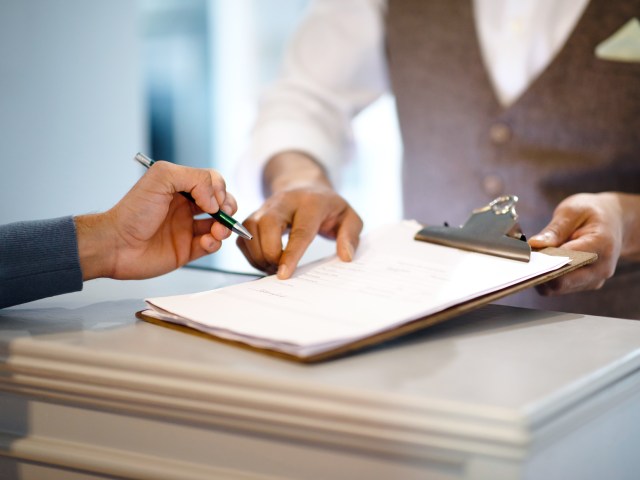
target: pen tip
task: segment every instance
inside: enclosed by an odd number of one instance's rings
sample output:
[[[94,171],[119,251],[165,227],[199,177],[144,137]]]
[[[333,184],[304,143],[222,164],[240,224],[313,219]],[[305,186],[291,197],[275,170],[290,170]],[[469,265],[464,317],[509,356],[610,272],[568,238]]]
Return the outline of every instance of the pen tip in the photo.
[[[251,240],[253,237],[250,233],[242,224],[238,223],[237,222],[234,226],[234,230],[236,230],[236,234],[237,233],[244,238]]]

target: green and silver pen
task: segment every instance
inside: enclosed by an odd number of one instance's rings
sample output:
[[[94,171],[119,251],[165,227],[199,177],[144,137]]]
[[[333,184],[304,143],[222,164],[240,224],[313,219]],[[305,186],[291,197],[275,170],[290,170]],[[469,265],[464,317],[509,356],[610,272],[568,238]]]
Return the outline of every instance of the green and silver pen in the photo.
[[[252,236],[246,228],[239,222],[230,216],[226,214],[221,210],[216,211],[218,212],[209,215],[226,227],[240,236],[246,239],[252,239]],[[134,158],[134,159],[147,168],[150,168],[155,162],[155,161],[142,153],[137,153]],[[194,202],[193,196],[186,192],[179,192],[190,201]]]

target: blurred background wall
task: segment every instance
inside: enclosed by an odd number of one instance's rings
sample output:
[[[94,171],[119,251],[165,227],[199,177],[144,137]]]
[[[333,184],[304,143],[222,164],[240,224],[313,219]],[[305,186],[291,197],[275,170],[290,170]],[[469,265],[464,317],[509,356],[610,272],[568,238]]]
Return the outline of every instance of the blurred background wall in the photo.
[[[109,207],[128,190],[141,171],[130,158],[146,145],[140,61],[139,17],[136,3],[128,0],[92,1],[73,0],[0,0],[0,223],[98,211]]]

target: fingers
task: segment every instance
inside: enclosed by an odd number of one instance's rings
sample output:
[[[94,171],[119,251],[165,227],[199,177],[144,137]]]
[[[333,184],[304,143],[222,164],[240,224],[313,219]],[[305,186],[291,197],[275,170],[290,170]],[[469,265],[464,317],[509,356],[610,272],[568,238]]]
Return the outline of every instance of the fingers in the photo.
[[[363,226],[361,219],[345,200],[329,188],[304,188],[275,194],[267,200],[263,206],[243,223],[255,237],[252,241],[238,239],[238,246],[252,266],[268,273],[277,273],[280,279],[290,278],[304,254],[316,235],[320,234],[327,237],[336,238],[338,257],[345,261],[351,261],[359,242],[359,236]],[[282,236],[289,229],[289,236],[286,248],[282,249]]]
[[[273,267],[280,262],[283,249],[282,237],[288,228],[289,224],[289,218],[294,214],[293,211],[285,210],[283,211],[270,212],[263,215],[257,225],[257,235],[261,240],[255,244],[256,251],[260,251],[267,265]]]
[[[269,274],[275,273],[275,270],[271,271],[270,272],[266,264],[258,260],[260,257],[256,256],[254,250],[250,251],[246,240],[238,236],[236,243],[238,247],[249,263],[255,269],[263,271]],[[254,238],[251,243],[256,243],[256,234],[252,232]],[[244,222],[244,223],[246,227],[246,222]]]
[[[597,273],[594,273],[595,267],[585,267],[536,287],[538,293],[544,296],[556,296],[583,291],[600,289],[607,280]]]
[[[294,216],[292,222],[287,245],[281,256],[277,272],[278,278],[283,279],[289,278],[293,273],[304,253],[319,231],[320,224],[322,223],[322,212],[317,208],[314,209],[298,210]]]
[[[206,218],[193,221],[193,235],[190,258],[190,262],[205,255],[217,252],[222,247],[222,241],[231,235],[230,231],[212,218]]]
[[[236,213],[238,208],[236,198],[231,194],[226,191],[225,199],[220,205],[220,209],[230,216]]]
[[[215,170],[194,168],[178,165],[163,161],[156,161],[143,178],[148,177],[150,182],[157,182],[167,194],[172,194],[184,192],[190,194],[197,206],[203,211],[209,213],[215,213],[225,204],[235,212],[235,200],[227,201],[226,184],[220,173]]]
[[[282,236],[288,227],[288,210],[283,211],[279,209],[267,210],[263,207],[253,214],[242,223],[252,234],[254,238],[250,241],[239,237],[237,240],[237,244],[243,254],[254,268],[264,271],[269,274],[275,273],[283,250],[282,241]]]
[[[206,243],[221,242],[231,236],[231,231],[227,228],[212,218],[204,218],[193,221],[193,237],[204,237],[206,242]]]
[[[277,274],[279,279],[287,279],[292,275],[305,252],[315,237],[319,233],[329,236],[336,236],[337,256],[344,261],[351,261],[355,255],[355,251],[359,243],[359,236],[363,227],[363,223],[359,216],[345,202],[342,214],[334,218],[335,210],[320,212],[315,215],[308,215],[308,209],[303,216],[299,210],[294,218],[288,242],[280,260]],[[337,230],[337,234],[332,233]]]
[[[199,169],[177,165],[162,161],[157,161],[151,171],[157,177],[164,180],[170,194],[188,193],[194,203],[192,211],[194,215],[202,212],[214,213],[220,209],[231,216],[237,211],[237,203],[234,196],[226,192],[226,184],[220,173],[215,170]],[[198,242],[210,253],[219,249],[219,242],[231,236],[231,230],[219,223],[208,222],[209,227],[207,232],[200,231],[195,234],[202,236]],[[194,222],[194,234],[197,225],[206,225],[202,223]]]
[[[359,235],[362,230],[363,224],[360,218],[347,202],[335,193],[324,205],[315,212],[311,209],[298,210],[292,224],[288,242],[281,258],[277,276],[281,279],[289,278],[293,273],[304,253],[313,239],[318,233],[328,238],[336,238],[337,242],[336,246],[338,257],[344,261],[351,261],[355,254],[355,250],[359,243]],[[312,216],[305,218],[311,210]]]
[[[618,240],[608,232],[596,229],[584,234],[562,245],[564,249],[597,253],[598,257],[595,263],[559,278],[543,286],[539,291],[545,295],[558,295],[590,290],[595,290],[601,288],[607,279],[611,278],[614,274],[619,256],[618,246]]]
[[[339,258],[344,261],[350,261],[354,258],[355,252],[359,243],[359,237],[363,227],[363,223],[360,217],[351,209],[345,216],[344,220],[341,224],[336,237],[337,247],[337,253]]]
[[[183,190],[189,192],[198,206],[207,213],[216,213],[225,203],[230,204],[227,201],[226,184],[220,173],[215,170],[189,169],[197,172],[194,176],[193,181],[198,182],[189,190]],[[232,214],[235,213],[236,209],[234,200],[233,206],[233,210],[228,213]]]
[[[598,258],[595,263],[547,283],[537,288],[542,295],[557,295],[601,288],[605,282],[614,274],[621,251],[623,240],[623,231],[621,215],[617,208],[616,197],[608,194],[577,194],[569,197],[559,204],[549,225],[538,235],[530,239],[531,247],[560,246],[566,249],[597,253]]]
[[[222,245],[222,241],[216,240],[210,235],[205,235],[198,237],[193,237],[192,241],[191,250],[189,261],[193,261],[206,255],[211,254],[216,252],[220,249]]]
[[[529,239],[529,243],[533,248],[557,247],[568,241],[576,230],[581,226],[585,219],[585,211],[570,203],[561,203],[556,209],[550,223],[539,233]]]
[[[230,229],[221,223],[217,222],[212,225],[211,229],[211,233],[215,238],[219,240],[223,240],[229,237],[232,233]],[[234,214],[237,210],[237,204],[235,198],[229,193],[227,192],[225,200],[220,209],[221,210],[229,215]]]

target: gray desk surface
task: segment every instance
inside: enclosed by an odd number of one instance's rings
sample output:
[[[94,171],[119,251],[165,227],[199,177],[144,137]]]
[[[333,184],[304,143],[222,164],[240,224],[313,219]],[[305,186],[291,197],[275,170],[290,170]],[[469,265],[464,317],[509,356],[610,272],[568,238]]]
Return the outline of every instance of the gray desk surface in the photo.
[[[342,359],[314,366],[299,365],[147,324],[134,318],[134,313],[144,307],[143,297],[201,291],[249,279],[194,269],[183,269],[160,278],[140,282],[100,280],[87,283],[83,292],[47,299],[0,311],[0,341],[6,350],[26,342],[38,345],[67,345],[76,349],[184,365],[197,370],[222,369],[247,374],[256,374],[313,384],[325,384],[337,388],[373,391],[382,394],[402,395],[510,409],[531,409],[553,396],[563,395],[584,387],[587,379],[604,381],[623,365],[635,364],[634,360],[640,353],[640,323],[636,321],[491,306],[412,336]]]

